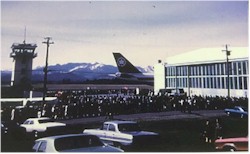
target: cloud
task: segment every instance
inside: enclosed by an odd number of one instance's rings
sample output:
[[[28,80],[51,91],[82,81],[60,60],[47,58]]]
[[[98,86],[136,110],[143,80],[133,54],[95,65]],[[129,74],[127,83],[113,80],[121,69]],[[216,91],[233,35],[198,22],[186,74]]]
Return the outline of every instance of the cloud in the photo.
[[[50,63],[83,62],[98,61],[115,64],[111,53],[115,51],[122,52],[138,62],[138,65],[153,65],[157,60],[163,56],[169,56],[180,53],[199,48],[220,46],[226,43],[236,46],[247,46],[248,28],[248,2],[231,2],[223,1],[219,2],[213,1],[202,2],[194,1],[189,2],[181,1],[114,1],[93,1],[90,3],[86,1],[73,1],[61,2],[41,1],[37,2],[27,1],[20,2],[10,1],[2,1],[2,60],[2,68],[11,68],[10,47],[13,42],[23,42],[24,27],[27,26],[27,41],[37,43],[37,47],[38,56],[34,61],[34,66],[44,65],[44,57],[45,45],[41,43],[46,36],[51,36],[55,43],[51,49]],[[142,55],[144,56],[143,60],[137,58]],[[100,56],[100,52],[105,54],[105,56]],[[63,53],[63,57],[58,57]]]

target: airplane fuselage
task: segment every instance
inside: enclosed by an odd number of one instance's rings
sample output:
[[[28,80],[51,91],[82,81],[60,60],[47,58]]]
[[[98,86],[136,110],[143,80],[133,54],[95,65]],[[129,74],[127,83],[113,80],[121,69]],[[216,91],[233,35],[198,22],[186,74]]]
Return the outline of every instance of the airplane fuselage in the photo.
[[[117,72],[116,75],[117,78],[126,80],[135,81],[149,82],[152,83],[154,82],[154,78],[153,74],[149,73],[125,73]]]

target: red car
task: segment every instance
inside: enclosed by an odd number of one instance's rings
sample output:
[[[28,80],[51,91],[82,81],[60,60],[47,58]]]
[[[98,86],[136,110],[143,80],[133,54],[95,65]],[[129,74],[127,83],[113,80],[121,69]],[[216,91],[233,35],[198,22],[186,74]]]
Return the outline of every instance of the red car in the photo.
[[[229,151],[248,151],[248,137],[236,137],[238,138],[233,138],[217,139],[215,142],[215,146],[216,150]]]

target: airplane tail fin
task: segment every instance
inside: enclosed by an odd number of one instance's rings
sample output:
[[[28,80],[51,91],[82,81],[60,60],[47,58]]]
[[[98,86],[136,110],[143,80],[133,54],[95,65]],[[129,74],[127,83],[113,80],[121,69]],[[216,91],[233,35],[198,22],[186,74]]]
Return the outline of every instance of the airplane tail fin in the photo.
[[[124,73],[141,73],[138,69],[127,60],[122,54],[118,53],[113,53],[115,59],[119,72]]]

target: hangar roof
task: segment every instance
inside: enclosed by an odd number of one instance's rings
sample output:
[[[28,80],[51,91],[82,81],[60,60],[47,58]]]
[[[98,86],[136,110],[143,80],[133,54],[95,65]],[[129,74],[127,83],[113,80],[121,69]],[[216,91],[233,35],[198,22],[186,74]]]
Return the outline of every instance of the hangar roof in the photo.
[[[225,62],[226,60],[226,54],[225,50],[224,52],[222,51],[226,49],[222,47],[221,47],[219,48],[203,48],[188,52],[174,56],[166,58],[166,61],[167,65],[184,65],[197,64],[206,63],[221,62]],[[249,55],[248,54],[248,47],[228,47],[228,50],[232,52],[231,53],[229,57],[229,61],[231,60],[244,59],[248,59]]]

